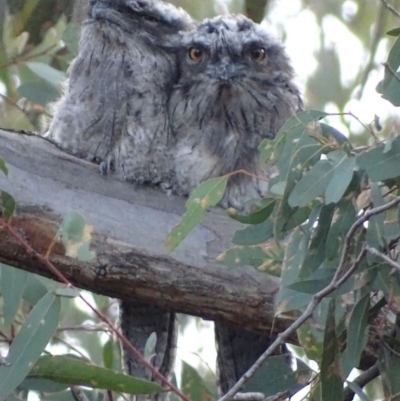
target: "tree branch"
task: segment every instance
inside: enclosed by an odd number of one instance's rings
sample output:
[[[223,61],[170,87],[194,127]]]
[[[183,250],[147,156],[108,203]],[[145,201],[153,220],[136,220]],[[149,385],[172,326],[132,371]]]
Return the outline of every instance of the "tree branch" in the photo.
[[[179,220],[184,211],[184,199],[173,197],[153,188],[136,188],[111,176],[104,177],[99,174],[97,166],[64,153],[50,143],[35,135],[27,135],[0,130],[0,156],[5,159],[9,170],[8,179],[0,173],[0,189],[10,192],[18,202],[18,209],[12,223],[13,227],[37,251],[44,255],[50,244],[64,215],[71,210],[80,212],[89,224],[93,226],[92,247],[97,256],[93,262],[85,263],[65,256],[63,246],[56,244],[49,259],[69,281],[80,288],[122,299],[135,299],[176,311],[215,320],[222,320],[256,330],[280,332],[289,325],[285,320],[274,319],[273,295],[277,288],[276,280],[252,268],[228,269],[215,265],[215,256],[230,247],[233,234],[242,225],[226,217],[222,210],[216,209],[209,212],[204,220],[173,253],[167,255],[163,243],[169,231]],[[0,233],[0,262],[49,277],[55,278],[32,254],[28,254],[20,242],[3,229]]]

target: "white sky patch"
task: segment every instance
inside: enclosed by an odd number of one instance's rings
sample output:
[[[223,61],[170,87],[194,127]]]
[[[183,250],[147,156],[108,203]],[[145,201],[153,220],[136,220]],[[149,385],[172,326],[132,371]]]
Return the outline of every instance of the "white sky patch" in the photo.
[[[216,353],[214,335],[214,324],[210,321],[202,321],[200,331],[194,319],[186,327],[183,335],[179,334],[177,353],[178,360],[183,360],[192,366],[196,368],[201,366],[202,369],[206,369],[209,367],[214,373],[216,370]],[[180,363],[176,364],[177,376],[179,379],[181,376],[181,368]]]
[[[358,10],[358,5],[356,2],[348,0],[343,3],[341,11],[342,11],[342,15],[343,19],[347,22],[350,22],[355,15],[357,14]]]
[[[328,15],[323,18],[322,24],[322,28],[325,38],[325,47],[335,49],[339,55],[341,70],[341,79],[342,85],[346,86],[353,82],[354,79],[366,62],[366,53],[361,42],[342,22],[332,15]]]
[[[301,4],[299,1],[287,0],[283,0],[274,4],[265,20],[266,24],[273,29],[277,36],[284,39],[284,44],[287,52],[292,62],[292,65],[296,73],[296,81],[300,87],[301,91],[304,91],[306,81],[317,68],[317,61],[314,55],[315,51],[320,48],[319,32],[319,28],[314,15],[311,11],[307,10],[301,11]]]

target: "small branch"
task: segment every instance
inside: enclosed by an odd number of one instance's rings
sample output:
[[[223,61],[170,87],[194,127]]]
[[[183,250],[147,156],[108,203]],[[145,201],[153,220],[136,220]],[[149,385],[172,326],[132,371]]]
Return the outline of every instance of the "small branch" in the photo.
[[[50,46],[46,49],[42,51],[35,54],[29,55],[28,54],[28,53],[23,54],[7,62],[2,65],[0,65],[0,69],[6,68],[12,65],[17,65],[21,63],[35,58],[40,56],[45,55],[51,50],[57,46],[56,44]]]
[[[285,392],[280,392],[272,396],[270,396],[266,397],[265,394],[261,393],[255,393],[251,392],[243,393],[239,393],[234,396],[234,401],[280,401],[285,399],[289,397],[290,394],[289,391],[283,391]]]
[[[381,0],[381,1],[386,8],[391,12],[398,18],[400,19],[400,13],[395,9],[394,8],[394,7],[389,4],[388,3],[386,0]]]
[[[397,71],[394,71],[392,67],[386,62],[382,64],[391,74],[394,78],[395,79],[400,83],[400,79],[396,72]]]
[[[400,265],[387,256],[376,249],[367,245],[366,244],[365,248],[367,251],[373,255],[377,256],[400,272]]]

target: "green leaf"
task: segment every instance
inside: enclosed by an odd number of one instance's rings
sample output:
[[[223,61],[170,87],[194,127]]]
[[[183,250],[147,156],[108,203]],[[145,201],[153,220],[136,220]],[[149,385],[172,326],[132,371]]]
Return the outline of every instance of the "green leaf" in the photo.
[[[210,401],[214,399],[214,395],[211,393],[202,377],[198,373],[195,369],[186,363],[187,362],[182,361],[182,365],[181,388],[184,394],[188,396],[191,401]]]
[[[390,51],[389,56],[387,62],[389,68],[385,67],[384,79],[378,85],[376,89],[380,94],[381,92],[383,98],[391,102],[393,105],[398,106],[400,105],[400,90],[399,73],[397,73],[400,65],[400,37],[398,37],[395,43]]]
[[[333,176],[333,171],[331,163],[326,160],[321,160],[312,166],[311,170],[303,175],[301,179],[297,183],[291,192],[288,198],[288,204],[292,207],[300,206],[301,207],[306,205],[316,198],[322,196],[325,192]]]
[[[385,220],[385,215],[381,213],[371,217],[369,220],[368,225],[366,237],[367,243],[371,246],[377,249],[382,245],[385,245],[385,230],[384,226]],[[381,193],[381,190],[379,185],[373,182],[370,187],[370,195],[373,203],[373,207],[377,207],[382,206],[386,203]],[[368,254],[368,260],[372,262],[377,258],[372,255]]]
[[[5,161],[1,156],[0,159],[0,171],[1,171],[6,175],[8,175],[8,169],[6,165]]]
[[[310,113],[305,112],[301,113],[287,121],[278,134],[284,136],[285,144],[277,163],[279,174],[277,177],[270,180],[270,189],[271,193],[283,194],[283,198],[277,211],[277,215],[275,227],[275,235],[278,236],[288,230],[286,226],[296,212],[297,208],[290,207],[288,203],[288,197],[305,170],[309,169],[313,165],[318,162],[322,153],[325,148],[314,139],[318,133],[318,126],[309,123],[327,114],[310,110]]]
[[[306,364],[299,359],[296,359],[297,368],[294,372],[290,365],[290,358],[286,355],[281,355],[277,356],[273,356],[268,359],[248,382],[243,389],[248,392],[262,392],[266,397],[274,395],[280,392],[288,391],[291,396],[296,393],[308,383],[311,377],[312,371]]]
[[[4,324],[8,327],[11,325],[18,310],[20,305],[27,280],[28,272],[3,264],[0,264],[1,274],[1,291],[3,299],[3,316]]]
[[[331,300],[329,306],[324,338],[323,352],[321,364],[320,378],[321,386],[321,399],[325,401],[334,401],[343,400],[343,382],[341,377],[340,366],[341,367],[339,346],[337,340],[335,324],[335,316],[334,300]]]
[[[105,368],[109,369],[113,369],[114,355],[114,343],[112,339],[111,338],[104,344],[103,349],[103,361]]]
[[[60,298],[48,292],[34,307],[20,330],[11,345],[8,353],[7,360],[10,364],[9,366],[0,366],[0,399],[4,399],[20,384],[30,371],[38,359],[44,349],[54,334],[58,325],[61,306]]]
[[[288,288],[288,286],[295,282],[298,278],[301,266],[304,260],[307,250],[307,246],[309,238],[310,232],[306,227],[300,227],[295,229],[289,238],[285,254],[283,263],[279,290],[276,296],[276,313],[281,314],[292,310],[296,310],[309,303],[311,296],[308,294],[304,294]]]
[[[382,345],[379,346],[378,361],[378,366],[382,382],[384,392],[384,396],[385,400],[391,400],[396,398],[400,392],[400,361],[399,357]]]
[[[400,35],[400,28],[395,28],[393,29],[392,29],[386,32],[386,34],[390,36],[394,36],[396,37]]]
[[[63,391],[69,387],[68,384],[58,383],[51,380],[42,379],[26,378],[20,385],[19,387],[26,390],[31,390],[39,392],[43,392],[50,393]]]
[[[77,358],[66,356],[53,356],[47,355],[41,357],[33,368],[29,375],[29,378],[35,378],[48,379],[60,383],[64,383],[70,385],[86,386],[92,388],[106,389],[108,390],[131,394],[146,394],[165,391],[157,384],[130,376],[113,370],[89,364]]]
[[[341,200],[336,206],[332,217],[332,221],[327,238],[325,242],[325,256],[328,260],[332,260],[336,258],[342,247],[344,243],[345,237],[352,224],[355,222],[356,216],[356,212],[352,200]]]
[[[335,271],[334,269],[325,267],[325,263],[323,266],[312,274],[306,279],[297,281],[287,286],[289,288],[299,292],[310,294],[314,294],[320,291],[328,285],[331,281],[334,275]],[[354,279],[355,278],[351,277],[341,286],[329,295],[327,298],[331,297],[333,298],[346,293],[350,291],[354,288]],[[336,260],[333,266],[337,266],[338,261]]]
[[[36,81],[30,82],[25,82],[18,86],[17,91],[22,97],[26,97],[30,101],[40,105],[45,106],[52,102],[56,101],[60,97],[60,93],[51,85],[47,82],[41,79]]]
[[[5,191],[1,191],[0,199],[1,201],[1,205],[3,209],[3,213],[6,218],[11,218],[15,211],[16,205],[16,203],[14,199],[9,193]]]
[[[333,127],[322,122],[319,122],[319,126],[321,130],[320,135],[328,141],[329,146],[328,150],[336,150],[339,148],[345,152],[350,153],[354,149],[351,143],[347,137],[339,131]],[[326,141],[322,141],[320,142],[326,145]]]
[[[334,205],[330,204],[330,205],[323,206],[320,212],[317,226],[314,233],[305,258],[299,273],[299,278],[305,279],[311,274],[316,271],[325,259],[325,251],[326,243],[330,227],[334,212]]]
[[[232,243],[239,245],[256,245],[265,242],[270,239],[273,235],[273,223],[271,220],[267,220],[259,224],[249,226],[244,229],[236,231],[233,238]]]
[[[300,344],[309,359],[316,361],[319,365],[321,360],[322,355],[323,347],[322,341],[319,341],[317,337],[314,335],[313,326],[307,323],[302,324],[297,330],[297,336]]]
[[[346,153],[342,151],[336,151],[329,154],[328,157],[332,164],[334,169],[332,178],[326,188],[325,193],[325,204],[334,203],[338,203],[345,193],[352,180],[354,174],[354,170],[356,166],[356,159],[353,157],[348,157]],[[332,156],[335,152],[336,155],[340,155],[340,160],[333,161]]]
[[[35,305],[42,298],[47,294],[48,290],[46,286],[42,282],[43,278],[34,274],[29,274],[27,283],[25,287],[23,295],[23,299],[31,305]]]
[[[368,341],[367,328],[367,324],[369,312],[370,295],[369,292],[361,298],[354,307],[351,314],[349,324],[347,330],[347,341],[346,348],[343,354],[343,377],[347,377],[351,370],[358,367],[362,353]]]
[[[235,209],[230,208],[226,210],[229,217],[242,223],[247,224],[259,224],[266,220],[270,216],[274,209],[277,200],[274,198],[263,198],[265,199],[260,199],[257,203],[252,206],[252,212],[246,215],[241,214]]]
[[[69,212],[64,218],[56,234],[56,239],[62,243],[66,250],[66,255],[82,261],[89,261],[95,257],[95,253],[89,250],[91,238],[92,227],[86,224],[85,220],[79,213],[73,212]]]
[[[64,72],[57,70],[49,65],[45,64],[41,62],[30,61],[25,63],[28,68],[38,76],[57,89],[66,78],[66,76]]]
[[[228,176],[219,177],[213,178],[202,183],[193,191],[186,203],[186,212],[179,223],[172,229],[166,240],[165,245],[166,248],[169,252],[176,248],[196,225],[201,221],[207,209],[218,204],[224,195],[227,183]]]
[[[217,257],[216,261],[228,267],[251,265],[259,270],[275,276],[279,277],[281,273],[281,269],[284,255],[285,248],[281,245],[274,243],[264,243],[260,245],[244,246],[236,246],[224,252]]]
[[[400,135],[392,143],[392,148],[388,151],[385,152],[385,147],[381,145],[359,155],[356,158],[357,165],[366,171],[370,179],[375,182],[382,181],[392,178],[396,178],[400,176]],[[400,85],[399,90],[400,92]]]

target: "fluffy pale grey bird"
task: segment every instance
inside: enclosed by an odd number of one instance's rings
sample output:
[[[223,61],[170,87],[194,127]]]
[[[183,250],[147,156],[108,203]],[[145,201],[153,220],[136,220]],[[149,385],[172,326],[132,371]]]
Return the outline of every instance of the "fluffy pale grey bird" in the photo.
[[[146,183],[158,184],[168,180],[168,163],[167,159],[168,127],[166,104],[172,85],[176,78],[176,59],[174,54],[166,48],[181,30],[186,30],[194,26],[186,12],[171,5],[157,0],[96,0],[91,2],[88,18],[84,21],[79,46],[79,53],[69,69],[69,79],[65,95],[55,106],[55,114],[48,131],[48,137],[53,139],[65,149],[80,157],[102,163],[103,173],[112,167],[125,179],[137,184]]]
[[[180,194],[189,194],[201,181],[242,169],[258,176],[264,177],[266,181],[243,174],[234,175],[229,179],[226,193],[221,203],[224,208],[230,206],[244,210],[247,201],[261,197],[268,189],[268,178],[274,169],[260,161],[257,148],[263,138],[273,138],[286,120],[303,107],[300,94],[293,81],[293,70],[282,45],[259,25],[242,16],[221,16],[206,21],[193,30],[185,34],[179,50],[179,80],[172,93],[169,105],[172,134],[176,143],[172,155],[176,176],[175,187]],[[270,341],[268,337],[216,322],[216,336],[221,390],[226,393],[267,347]]]
[[[157,0],[99,0],[91,2],[88,16],[83,24],[79,46],[79,53],[69,69],[69,79],[65,95],[58,103],[47,136],[75,155],[101,163],[103,172],[113,166],[122,177],[135,183],[161,183],[169,180],[169,170],[166,150],[168,145],[168,127],[167,98],[177,75],[176,56],[169,50],[165,49],[180,31],[194,27],[191,19],[183,10]],[[174,352],[176,345],[176,323],[174,314],[157,308],[133,302],[121,302],[121,326],[124,334],[142,354],[146,341],[153,332],[158,335],[152,364],[166,377],[170,377],[174,360]],[[126,352],[124,360],[128,373],[140,377],[154,379],[130,353]],[[164,393],[156,399],[166,398]]]

